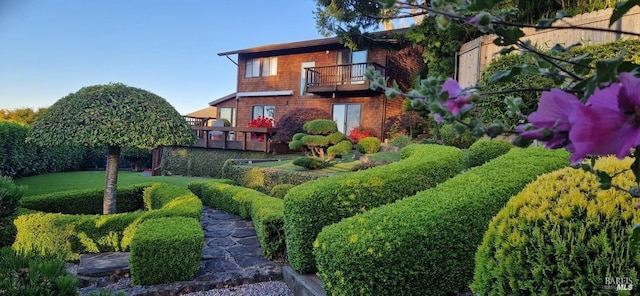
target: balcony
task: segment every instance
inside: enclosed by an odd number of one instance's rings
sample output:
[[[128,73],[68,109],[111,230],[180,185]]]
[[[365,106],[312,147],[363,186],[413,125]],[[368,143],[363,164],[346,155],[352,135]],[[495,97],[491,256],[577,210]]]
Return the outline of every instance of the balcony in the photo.
[[[277,128],[259,128],[237,127],[228,127],[217,125],[222,121],[215,121],[209,118],[205,118],[185,117],[185,119],[197,135],[198,141],[189,147],[196,147],[212,149],[219,149],[238,150],[251,151],[274,152],[276,148],[271,141],[271,137],[277,132]]]
[[[306,72],[306,91],[320,96],[327,97],[367,95],[377,95],[383,92],[382,90],[370,90],[370,82],[365,77],[365,73],[369,67],[373,67],[375,70],[380,71],[383,77],[385,76],[385,68],[377,63],[360,63],[341,65],[305,68]]]

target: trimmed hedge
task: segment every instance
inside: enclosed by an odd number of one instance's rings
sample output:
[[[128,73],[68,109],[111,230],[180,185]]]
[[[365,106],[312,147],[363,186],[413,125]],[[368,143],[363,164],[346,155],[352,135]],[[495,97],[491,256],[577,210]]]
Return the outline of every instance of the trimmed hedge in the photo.
[[[246,165],[236,164],[234,160],[228,160],[223,167],[223,177],[231,180],[236,184],[240,186],[257,190],[268,194],[274,186],[281,184],[292,184],[297,185],[331,175],[327,174],[321,174],[314,172],[283,170],[275,168],[270,168],[258,167]]]
[[[261,159],[274,157],[273,155],[262,152],[245,151],[237,150],[207,149],[203,148],[168,147],[164,147],[162,158],[162,175],[179,175],[218,178],[223,178],[223,165],[230,159]]]
[[[206,181],[200,182],[193,182],[189,184],[189,188],[198,195],[204,204],[210,207],[238,215],[245,219],[251,219],[254,225],[264,256],[270,259],[284,256],[285,244],[283,226],[283,203],[282,199],[268,196],[258,191],[225,183]]]
[[[78,170],[81,166],[86,148],[77,146],[41,147],[31,144],[26,144],[26,139],[31,130],[31,127],[12,122],[0,121],[0,176],[9,176],[15,178],[44,173],[49,172],[57,172],[71,170]]]
[[[506,141],[497,139],[480,139],[471,145],[468,152],[467,156],[466,167],[473,167],[481,165],[489,161],[510,151],[514,146],[510,143]]]
[[[537,147],[526,149],[513,149],[507,154],[457,176],[437,186],[395,203],[380,207],[324,228],[314,244],[319,273],[328,294],[353,295],[442,295],[455,293],[466,290],[473,278],[474,254],[491,219],[511,197],[539,175],[568,165],[568,152],[561,150],[548,150]]]
[[[198,219],[182,217],[170,217],[166,218],[150,219],[139,225],[136,234],[131,243],[131,254],[130,259],[132,283],[138,285],[149,285],[189,280],[194,277],[199,268],[204,241],[204,234]]]
[[[509,201],[506,205],[493,219],[476,254],[475,280],[471,287],[477,295],[609,295],[616,294],[615,288],[608,290],[604,287],[606,278],[628,278],[634,287],[632,294],[637,295],[637,286],[640,279],[640,261],[630,251],[629,234],[634,225],[640,222],[640,213],[635,206],[639,198],[631,198],[628,193],[616,189],[602,190],[596,176],[580,169],[566,168],[541,176]],[[613,178],[613,183],[623,188],[636,187],[634,174],[629,170],[633,159],[618,160],[614,157],[605,157],[596,162],[595,169],[604,171],[611,175],[622,172]]]
[[[104,188],[96,188],[94,189],[88,189],[58,192],[38,195],[27,196],[21,199],[21,207],[33,210],[51,213],[76,214],[101,214],[103,208]],[[142,209],[143,203],[141,197],[145,189],[154,183],[145,183],[128,186],[119,187],[117,191],[117,213],[131,212],[137,210]]]
[[[15,239],[16,229],[13,223],[18,210],[19,202],[25,191],[26,187],[16,185],[13,180],[7,177],[0,176],[0,248],[11,245]]]
[[[461,172],[463,168],[463,152],[457,148],[437,145],[425,145],[416,144],[405,147],[401,152],[401,161],[387,165],[366,170],[315,180],[292,188],[284,198],[285,235],[289,262],[294,269],[303,272],[312,272],[316,270],[316,264],[312,252],[312,243],[322,228],[351,216],[414,194],[419,191],[429,188]]]
[[[290,184],[280,184],[275,186],[274,186],[271,190],[269,195],[273,197],[279,198],[283,198],[287,194],[289,190],[298,185]]]
[[[135,235],[137,227],[144,221],[155,218],[181,216],[193,218],[199,220],[202,212],[202,203],[196,196],[187,189],[171,185],[158,183],[146,188],[152,192],[147,194],[151,204],[162,204],[162,208],[146,211],[139,211],[109,215],[89,215],[36,212],[19,216],[14,222],[17,228],[16,240],[13,245],[14,249],[27,252],[48,253],[54,254],[67,260],[78,260],[81,253],[93,253],[113,251],[126,251]],[[60,203],[83,203],[81,196],[76,196],[80,198],[74,201],[58,199]],[[167,200],[163,194],[168,191],[175,197],[170,201]],[[55,208],[63,208],[63,206],[51,204]],[[143,200],[141,191],[138,200]]]

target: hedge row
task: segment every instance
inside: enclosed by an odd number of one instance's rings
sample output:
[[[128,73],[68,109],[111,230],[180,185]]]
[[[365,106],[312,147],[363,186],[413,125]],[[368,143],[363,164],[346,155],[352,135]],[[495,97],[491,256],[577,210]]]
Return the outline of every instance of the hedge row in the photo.
[[[101,214],[103,209],[104,188],[97,188],[93,189],[87,189],[59,192],[38,195],[26,196],[20,200],[21,207],[33,210],[52,213],[73,214]],[[118,213],[123,213],[135,211],[143,208],[143,203],[142,196],[145,188],[150,187],[153,183],[140,184],[118,188],[116,203]]]
[[[271,189],[277,185],[284,184],[292,184],[297,185],[324,177],[331,176],[327,174],[320,174],[317,172],[283,170],[272,168],[257,167],[248,165],[237,164],[238,160],[230,159],[225,162],[222,170],[224,178],[232,180],[240,186],[257,190],[265,193],[269,193]]]
[[[138,226],[144,221],[154,218],[182,216],[199,220],[202,212],[202,202],[192,193],[188,189],[162,183],[158,183],[145,189],[152,193],[146,193],[150,202],[163,204],[162,208],[145,211],[140,210],[133,212],[108,215],[87,215],[38,212],[19,216],[14,222],[17,228],[16,240],[12,246],[17,250],[29,252],[51,253],[67,260],[78,260],[81,253],[93,253],[113,251],[126,251],[134,238]],[[66,210],[63,205],[85,203],[81,195],[76,195],[77,200],[51,198],[59,201],[60,204],[46,203],[53,208]],[[153,201],[161,198],[164,191],[171,191],[174,197],[171,201],[159,202]],[[43,209],[43,205],[38,205],[35,200],[29,205],[39,209]],[[118,189],[118,196],[122,192],[131,188]],[[142,201],[142,194],[137,198]],[[64,191],[59,194],[64,195]]]
[[[481,165],[489,161],[510,151],[514,147],[511,143],[504,140],[496,139],[480,139],[474,143],[470,146],[467,154],[466,163],[467,168],[473,167]]]
[[[51,147],[40,147],[33,144],[27,144],[26,139],[31,129],[29,126],[11,122],[0,121],[0,175],[13,177],[14,178],[49,172],[55,172],[71,170],[77,170],[81,167],[86,149],[81,147],[73,146]]]
[[[457,176],[433,188],[406,199],[370,211],[324,228],[314,244],[319,273],[328,294],[351,295],[445,295],[466,290],[473,279],[474,255],[491,219],[511,197],[539,175],[568,165],[568,152],[561,150],[552,150],[536,147],[527,149],[513,149],[507,154]]]
[[[131,252],[130,259],[132,283],[138,285],[148,285],[190,280],[194,277],[199,268],[204,242],[204,233],[198,219],[183,217],[168,217],[148,220],[138,226],[130,246]]]
[[[338,222],[342,219],[406,197],[431,187],[461,172],[463,168],[464,154],[459,148],[437,145],[426,145],[415,144],[405,147],[401,152],[401,161],[384,166],[372,168],[367,170],[320,179],[296,186],[289,191],[284,199],[285,237],[289,262],[294,269],[303,272],[312,272],[316,270],[316,264],[312,252],[312,244],[323,227]]]
[[[189,189],[197,195],[198,195],[204,204],[213,208],[239,215],[243,218],[252,220],[265,257],[270,259],[284,256],[285,246],[283,226],[283,202],[281,199],[268,196],[258,191],[242,187],[232,185],[228,182],[203,181],[189,183]]]
[[[173,147],[164,147],[162,155],[162,171],[163,175],[179,175],[218,178],[222,178],[223,174],[222,167],[228,159],[255,159],[270,158],[274,156],[261,152],[230,150],[195,148]]]

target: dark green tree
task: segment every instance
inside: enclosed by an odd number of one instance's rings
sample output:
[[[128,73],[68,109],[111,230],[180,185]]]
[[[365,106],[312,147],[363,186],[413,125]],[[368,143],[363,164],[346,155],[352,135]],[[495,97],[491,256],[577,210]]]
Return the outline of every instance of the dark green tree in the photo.
[[[103,207],[103,214],[116,213],[116,203],[118,162],[122,148],[130,147],[147,148],[176,145],[191,144],[196,140],[194,133],[181,115],[164,99],[148,91],[118,83],[104,85],[87,86],[59,100],[38,117],[27,140],[42,146],[57,146],[63,144],[75,144],[88,147],[107,148],[106,176]]]

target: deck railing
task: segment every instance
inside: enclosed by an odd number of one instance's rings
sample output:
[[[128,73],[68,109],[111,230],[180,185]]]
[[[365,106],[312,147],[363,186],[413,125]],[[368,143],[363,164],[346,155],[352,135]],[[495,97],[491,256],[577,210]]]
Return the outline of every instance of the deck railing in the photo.
[[[365,74],[369,67],[373,67],[375,70],[380,71],[383,76],[385,75],[385,68],[377,63],[368,62],[370,63],[358,63],[342,65],[315,67],[305,68],[306,72],[306,86],[310,88],[317,87],[324,87],[346,85],[368,84]]]
[[[215,121],[210,118],[184,117],[196,134],[199,140],[189,147],[213,148],[218,149],[240,150],[272,152],[271,139],[273,135],[277,132],[278,128],[262,128],[234,127],[216,126],[221,121]]]

